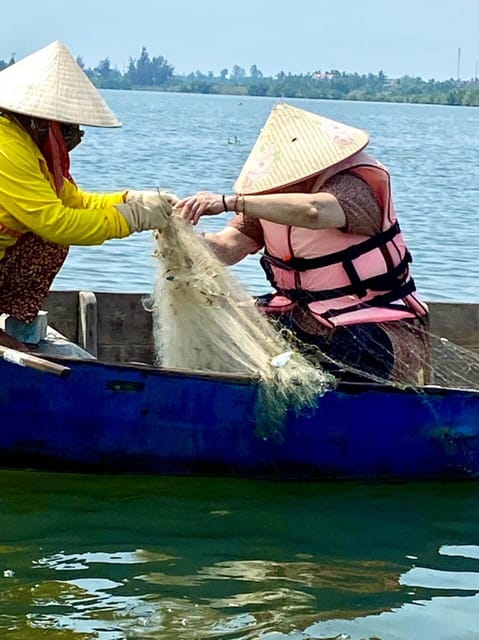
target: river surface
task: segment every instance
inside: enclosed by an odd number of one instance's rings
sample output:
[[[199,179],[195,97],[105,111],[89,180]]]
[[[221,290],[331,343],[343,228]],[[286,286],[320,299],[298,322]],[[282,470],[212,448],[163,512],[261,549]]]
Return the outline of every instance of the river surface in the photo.
[[[44,472],[1,472],[0,519],[0,637],[6,640],[167,639],[292,640],[331,639],[373,640],[476,640],[479,636],[479,535],[478,489],[475,484],[370,485],[354,483],[284,483],[223,479],[125,477],[58,476]]]
[[[479,640],[479,486],[474,483],[440,483],[375,485],[356,483],[287,483],[221,479],[86,476],[0,471],[0,640],[257,640]],[[478,149],[479,109],[296,100],[292,103],[371,131],[371,150],[392,171],[394,193],[404,232],[414,256],[415,277],[422,296],[430,300],[476,301],[479,276],[477,214],[479,175]],[[183,196],[202,188],[228,191],[273,103],[270,99],[105,91],[106,98],[125,125],[119,130],[88,129],[84,144],[73,153],[73,175],[85,190],[113,190],[126,187],[168,187]],[[149,233],[95,248],[73,248],[54,288],[148,292],[155,276]],[[239,278],[253,293],[266,290],[255,257],[234,268]],[[202,229],[219,229],[227,219],[226,215],[202,220]]]

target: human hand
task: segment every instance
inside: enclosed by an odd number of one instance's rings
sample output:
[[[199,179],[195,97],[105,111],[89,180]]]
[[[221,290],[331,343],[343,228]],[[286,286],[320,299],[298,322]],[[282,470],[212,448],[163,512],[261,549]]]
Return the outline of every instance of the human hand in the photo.
[[[156,229],[161,230],[165,228],[168,223],[169,217],[173,211],[173,207],[179,200],[177,196],[167,191],[139,191],[133,192],[129,191],[124,204],[115,205],[117,209],[125,219],[131,232]]]
[[[201,191],[197,193],[181,200],[175,206],[175,210],[179,212],[184,219],[194,225],[197,224],[201,216],[206,215],[216,215],[225,211],[229,210],[231,196],[227,196],[207,191]]]

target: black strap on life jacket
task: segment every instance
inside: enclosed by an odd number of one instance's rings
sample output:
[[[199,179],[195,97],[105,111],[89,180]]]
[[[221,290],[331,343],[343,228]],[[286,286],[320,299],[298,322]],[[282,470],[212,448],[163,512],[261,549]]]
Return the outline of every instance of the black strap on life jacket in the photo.
[[[347,295],[355,295],[360,298],[365,297],[368,291],[393,291],[403,283],[408,273],[408,265],[412,259],[408,252],[403,260],[395,267],[391,269],[386,273],[360,281],[359,277],[357,282],[351,278],[351,284],[343,287],[319,291],[292,289],[284,289],[275,284],[274,285],[278,292],[296,302],[301,302],[307,299],[308,302],[329,300]]]
[[[339,263],[349,262],[370,251],[384,245],[400,233],[400,228],[397,220],[388,230],[376,234],[359,243],[342,250],[319,257],[311,258],[301,258],[293,257],[286,261],[270,255],[265,248],[264,257],[275,266],[291,271],[297,271],[302,272],[308,270],[324,267]]]
[[[389,309],[394,309],[402,311],[409,311],[415,315],[417,315],[415,311],[401,304],[393,304],[396,302],[415,292],[416,288],[414,280],[412,278],[400,285],[396,285],[393,290],[385,294],[380,294],[365,302],[358,302],[349,306],[336,309],[327,310],[319,315],[326,320],[347,313],[372,307],[385,307]],[[281,294],[286,296],[291,300],[298,303],[300,306],[304,307],[308,304],[317,300],[313,292],[303,291],[295,291],[293,296],[293,291],[280,291]]]
[[[408,250],[398,265],[392,266],[392,260],[385,260],[388,265],[386,273],[361,280],[353,261],[360,256],[376,248],[384,250],[385,244],[394,238],[400,231],[397,221],[391,228],[349,248],[316,258],[292,258],[286,261],[275,257],[267,253],[262,256],[260,263],[265,272],[267,279],[276,290],[293,301],[300,303],[332,299],[348,295],[355,295],[361,298],[365,297],[369,291],[393,291],[402,285],[409,273],[408,266],[412,259]],[[341,263],[350,281],[349,285],[329,290],[309,291],[297,289],[286,290],[278,286],[272,267],[291,271],[300,272],[332,265]],[[400,299],[400,295],[393,299]]]
[[[393,303],[417,291],[414,281],[411,277],[408,281],[385,294],[381,294],[376,296],[364,303],[359,302],[350,306],[339,309],[335,309],[329,310],[324,313],[320,314],[326,320],[330,318],[354,311],[371,307],[386,307],[390,309],[396,309],[402,311],[409,311],[415,315],[417,314],[403,305]]]

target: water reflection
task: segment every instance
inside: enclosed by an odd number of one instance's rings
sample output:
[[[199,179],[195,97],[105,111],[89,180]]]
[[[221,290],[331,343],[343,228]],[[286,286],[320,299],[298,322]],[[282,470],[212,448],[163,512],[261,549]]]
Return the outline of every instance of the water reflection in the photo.
[[[372,638],[391,640],[414,638],[417,628],[427,629],[427,634],[420,636],[440,640],[457,638],[457,628],[461,629],[460,638],[476,638],[479,595],[418,598],[428,590],[461,591],[479,591],[479,573],[413,567],[401,575],[391,564],[376,561],[274,562],[240,560],[201,567],[196,574],[179,576],[157,572],[138,575],[118,582],[104,578],[86,578],[49,580],[29,586],[31,598],[26,626],[32,630],[61,630],[65,635],[69,630],[72,638],[96,638],[103,640],[173,638],[214,638],[284,640],[328,639],[361,640]],[[35,566],[66,572],[86,568],[92,564],[122,563],[135,565],[171,561],[173,557],[137,550],[123,553],[58,554],[40,559]],[[382,607],[364,606],[358,617],[356,609],[366,594],[375,594],[383,600],[385,592],[401,591],[402,586],[413,588],[411,601],[384,611]],[[205,587],[212,592],[211,580],[228,581],[227,594],[217,597],[196,596],[191,588]],[[332,593],[346,592],[354,599],[343,609],[327,608]],[[460,546],[439,548],[438,554],[461,555],[469,551]],[[9,591],[9,600],[23,599],[25,586]],[[157,586],[157,590],[139,588],[138,582]],[[477,547],[470,547],[473,559],[478,557]],[[169,588],[182,595],[174,597]],[[240,583],[248,584],[240,591]]]
[[[447,640],[476,640],[478,627],[479,596],[459,598],[449,597],[436,597],[429,600],[417,600],[400,608],[370,616],[358,617],[350,621],[335,619],[313,624],[301,631],[286,634],[274,632],[263,635],[261,640],[412,640],[416,639]]]
[[[445,571],[421,567],[415,567],[401,576],[399,583],[402,585],[425,588],[429,589],[479,591],[479,573],[473,572]]]
[[[461,557],[475,559],[479,559],[479,546],[475,545],[443,545],[439,550],[440,555]]]
[[[8,640],[128,640],[161,639],[304,640],[316,638],[336,638],[398,640],[477,640],[479,577],[476,539],[479,521],[476,507],[479,489],[473,484],[381,485],[276,483],[233,480],[163,478],[62,476],[38,473],[0,472],[0,638]]]
[[[155,603],[150,605],[144,597],[127,596],[116,594],[114,590],[124,585],[105,579],[79,579],[65,582],[61,581],[39,585],[32,588],[32,606],[37,612],[29,615],[29,621],[33,629],[67,629],[90,637],[105,640],[115,640],[127,637],[137,637],[148,638],[159,632],[163,627],[161,616]],[[139,631],[148,627],[147,634],[138,635]]]
[[[118,582],[104,578],[86,578],[47,580],[30,586],[29,623],[33,629],[61,629],[103,640],[116,640],[120,638],[153,638],[161,631],[161,637],[172,638],[181,631],[181,638],[211,637],[254,638],[261,631],[268,632],[271,628],[289,630],[293,627],[304,626],[316,620],[316,596],[309,588],[353,592],[358,594],[375,593],[399,589],[396,574],[386,563],[334,561],[326,564],[307,562],[287,563],[243,560],[236,562],[225,562],[201,568],[193,575],[179,575],[155,572],[133,576]],[[141,551],[117,553],[56,554],[33,562],[34,567],[61,572],[85,570],[92,564],[136,564],[170,562],[173,557]],[[10,598],[15,601],[24,599],[24,586],[10,590]],[[207,597],[216,591],[211,581],[228,581],[217,597]],[[137,581],[160,588],[155,590],[139,588]],[[323,611],[321,618],[329,616],[336,611]],[[182,592],[182,597],[173,597],[170,592]],[[240,583],[248,583],[245,589]]]
[[[138,564],[152,562],[167,561],[175,558],[164,554],[156,554],[143,550],[136,550],[131,552],[115,552],[111,553],[99,552],[93,552],[78,554],[69,554],[59,553],[49,557],[45,557],[33,562],[33,566],[42,567],[58,570],[77,570],[88,569],[89,565],[94,564]]]
[[[413,627],[424,625],[428,630],[428,637],[452,640],[458,624],[462,630],[461,638],[468,638],[469,619],[478,613],[479,598],[453,596],[452,592],[479,591],[479,573],[416,567],[400,574],[399,567],[384,561],[331,559],[327,562],[316,561],[276,562],[249,560],[221,562],[199,568],[195,574],[185,575],[155,571],[123,578],[120,582],[98,577],[46,580],[26,587],[17,584],[9,592],[10,602],[23,601],[29,591],[27,623],[29,628],[40,630],[60,629],[71,632],[74,638],[95,638],[103,640],[166,638],[240,638],[244,640],[261,636],[262,640],[289,640],[335,638],[362,640],[367,637],[393,640],[409,638]],[[143,565],[165,563],[172,569],[180,558],[142,550],[128,552],[68,554],[60,553],[43,557],[31,564],[38,569],[65,573],[88,569],[93,565]],[[405,585],[412,600],[387,610],[373,605],[371,595],[383,600],[385,593],[400,592]],[[438,555],[479,558],[477,546],[440,546]],[[439,589],[449,593],[447,597],[416,599],[419,594]],[[460,613],[443,625],[442,619],[445,611],[459,607]],[[214,581],[227,582],[226,587],[215,597]],[[350,597],[362,603],[360,616],[351,604]],[[336,607],[345,595],[349,596],[341,608]]]
[[[371,593],[397,589],[397,569],[385,562],[365,561],[347,561],[331,559],[327,563],[315,562],[289,562],[285,563],[258,561],[244,561],[219,563],[215,566],[203,568],[199,573],[199,578],[212,580],[234,580],[250,582],[267,582],[296,583],[304,587],[319,588],[334,588],[341,591],[363,593]]]

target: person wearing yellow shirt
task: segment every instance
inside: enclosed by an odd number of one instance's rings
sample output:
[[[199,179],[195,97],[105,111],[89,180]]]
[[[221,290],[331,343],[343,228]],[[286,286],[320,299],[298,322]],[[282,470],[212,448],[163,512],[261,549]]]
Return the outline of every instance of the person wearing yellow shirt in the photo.
[[[79,189],[70,174],[69,152],[80,142],[83,134],[80,125],[115,127],[122,126],[63,43],[56,41],[0,72],[0,314],[7,314],[28,323],[36,317],[54,278],[64,262],[70,245],[99,245],[109,239],[126,237],[135,232],[163,228],[178,198],[167,191],[153,190],[127,190],[115,193],[88,193]],[[23,349],[23,345],[0,329],[0,345]]]

